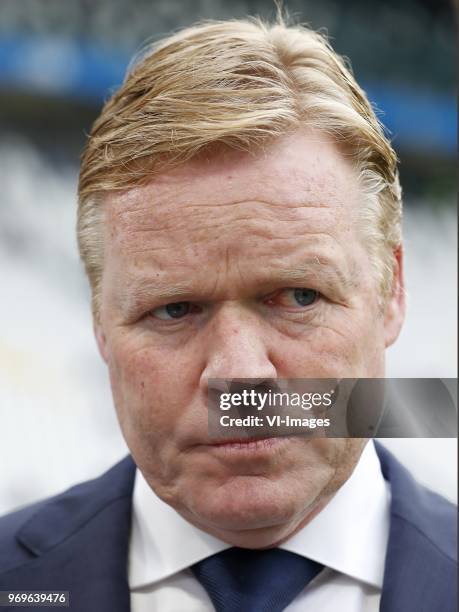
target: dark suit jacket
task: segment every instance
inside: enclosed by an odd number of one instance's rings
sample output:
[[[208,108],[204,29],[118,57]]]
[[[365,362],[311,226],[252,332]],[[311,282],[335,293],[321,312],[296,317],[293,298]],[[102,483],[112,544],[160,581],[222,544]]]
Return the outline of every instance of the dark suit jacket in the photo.
[[[129,455],[99,478],[76,486],[57,496],[0,518],[0,590],[70,590],[70,609],[79,612],[129,612],[130,597],[127,579],[127,558],[130,528],[132,495],[135,466]],[[377,450],[384,476],[390,483],[392,497],[390,531],[380,612],[452,612],[456,610],[456,508],[445,499],[417,484],[406,470],[387,450],[377,444]],[[36,610],[28,607],[9,610]]]

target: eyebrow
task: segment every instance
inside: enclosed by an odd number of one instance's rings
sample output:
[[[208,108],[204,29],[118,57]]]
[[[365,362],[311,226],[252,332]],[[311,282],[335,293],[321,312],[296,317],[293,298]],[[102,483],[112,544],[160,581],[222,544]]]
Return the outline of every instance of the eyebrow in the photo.
[[[330,259],[316,256],[298,264],[294,267],[271,269],[267,278],[259,278],[256,282],[257,290],[268,290],[282,285],[288,287],[290,283],[297,285],[317,276],[325,287],[341,296],[347,291],[356,287],[356,283],[354,279],[354,274],[345,272]],[[116,298],[118,304],[124,312],[131,313],[153,298],[159,303],[171,303],[196,299],[198,294],[194,284],[188,281],[171,284],[165,284],[163,279],[158,281],[149,277],[141,277],[134,280],[130,280],[126,286],[120,287]]]
[[[341,298],[350,290],[355,289],[358,284],[356,281],[355,272],[352,268],[345,271],[332,260],[325,258],[315,257],[303,262],[292,268],[284,268],[276,270],[275,277],[276,284],[283,283],[291,283],[297,285],[304,281],[308,282],[311,279],[317,278],[326,289]]]
[[[128,313],[135,311],[139,306],[146,302],[154,296],[155,300],[159,302],[166,303],[185,301],[185,298],[189,298],[194,292],[191,284],[183,283],[170,284],[163,286],[161,280],[159,282],[147,277],[132,282],[120,289],[117,297],[117,301],[122,310]]]

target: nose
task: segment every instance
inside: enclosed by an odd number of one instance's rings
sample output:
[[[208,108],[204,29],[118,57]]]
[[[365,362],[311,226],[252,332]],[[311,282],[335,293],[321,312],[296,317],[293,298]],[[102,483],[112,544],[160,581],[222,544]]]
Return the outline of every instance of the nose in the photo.
[[[201,388],[207,393],[209,379],[243,379],[247,378],[256,379],[274,379],[278,376],[276,369],[271,360],[268,341],[268,332],[256,314],[249,311],[242,306],[235,305],[224,305],[214,316],[212,321],[209,325],[206,341],[206,360],[201,376]]]

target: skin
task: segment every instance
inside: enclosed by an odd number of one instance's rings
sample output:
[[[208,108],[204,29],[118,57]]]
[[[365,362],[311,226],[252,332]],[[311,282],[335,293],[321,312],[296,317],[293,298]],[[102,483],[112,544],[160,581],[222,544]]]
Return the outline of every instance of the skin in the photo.
[[[115,405],[122,431],[135,461],[155,493],[195,526],[233,545],[252,548],[271,547],[286,539],[318,513],[351,474],[367,441],[361,439],[285,438],[251,444],[213,445],[207,430],[207,395],[209,378],[299,378],[384,377],[384,349],[396,340],[403,321],[404,307],[401,250],[396,253],[393,293],[381,311],[376,282],[355,218],[363,201],[354,169],[331,140],[317,132],[300,132],[279,140],[257,156],[232,152],[203,156],[158,176],[147,185],[107,196],[104,202],[105,222],[105,256],[100,317],[94,326],[100,353],[108,365]],[[311,288],[320,293],[318,299],[306,307],[296,303],[292,288]],[[168,319],[166,304],[190,301],[190,312],[181,319]]]

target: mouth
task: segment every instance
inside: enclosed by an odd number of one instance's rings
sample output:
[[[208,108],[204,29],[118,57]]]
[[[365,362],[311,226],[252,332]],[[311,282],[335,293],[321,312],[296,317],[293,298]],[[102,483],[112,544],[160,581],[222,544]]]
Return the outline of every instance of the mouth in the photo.
[[[214,441],[206,445],[208,449],[218,454],[236,455],[250,455],[263,454],[268,455],[290,441],[290,437],[254,437],[234,438]]]

